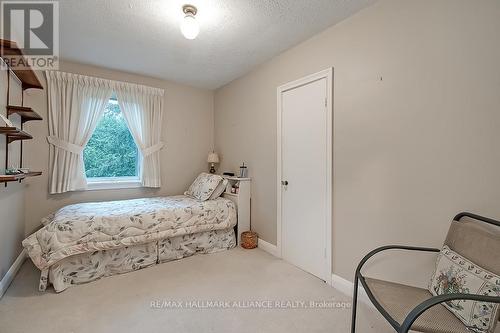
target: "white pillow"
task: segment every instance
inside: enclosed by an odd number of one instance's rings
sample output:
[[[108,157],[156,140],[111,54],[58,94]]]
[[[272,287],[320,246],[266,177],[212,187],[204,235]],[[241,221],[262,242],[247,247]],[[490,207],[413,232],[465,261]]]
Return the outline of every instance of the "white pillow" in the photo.
[[[221,176],[212,174],[205,173],[201,173],[195,180],[184,194],[190,197],[201,201],[205,201],[209,199],[214,191],[216,190],[217,186],[221,183],[223,179]]]
[[[49,224],[54,221],[55,217],[55,213],[53,213],[41,219],[41,222],[43,226],[45,226]]]
[[[219,184],[210,197],[209,200],[214,200],[221,196],[225,191],[228,183],[228,181],[227,179],[223,179]]]
[[[442,249],[437,259],[436,268],[429,285],[430,292],[435,296],[443,294],[456,293],[462,293],[495,296],[500,296],[500,277],[476,265],[456,252],[452,251],[446,244]],[[492,332],[495,325],[495,317],[499,305],[494,303],[489,303],[467,300],[456,300],[448,302],[442,304],[467,326],[472,332]]]

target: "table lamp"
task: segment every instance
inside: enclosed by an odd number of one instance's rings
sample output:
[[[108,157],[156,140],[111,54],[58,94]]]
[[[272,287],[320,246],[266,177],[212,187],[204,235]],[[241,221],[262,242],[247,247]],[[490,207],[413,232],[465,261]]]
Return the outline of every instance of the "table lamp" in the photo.
[[[207,161],[207,162],[211,164],[210,171],[210,173],[214,174],[216,172],[215,168],[215,164],[218,163],[219,163],[219,157],[217,153],[213,152],[209,153]]]

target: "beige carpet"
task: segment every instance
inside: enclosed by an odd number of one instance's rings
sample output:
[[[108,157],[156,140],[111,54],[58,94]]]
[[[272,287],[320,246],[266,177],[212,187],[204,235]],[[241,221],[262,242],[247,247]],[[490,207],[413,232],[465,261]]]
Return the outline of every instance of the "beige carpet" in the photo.
[[[76,286],[57,295],[52,289],[44,293],[38,292],[38,270],[27,260],[0,302],[0,333],[52,332],[67,333],[94,332],[98,333],[121,332],[193,332],[241,333],[270,332],[349,332],[350,309],[340,308],[319,309],[305,308],[303,304],[342,306],[350,302],[349,298],[307,273],[258,249],[254,250],[235,249],[211,255],[200,255],[126,274],[102,279],[89,284]],[[380,317],[365,306],[361,306],[359,318],[359,332],[391,332],[390,328]]]

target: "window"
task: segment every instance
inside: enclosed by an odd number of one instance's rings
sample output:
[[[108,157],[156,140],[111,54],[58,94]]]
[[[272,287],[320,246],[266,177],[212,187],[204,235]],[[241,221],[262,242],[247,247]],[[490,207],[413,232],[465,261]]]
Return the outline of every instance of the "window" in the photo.
[[[116,99],[111,98],[93,134],[84,150],[84,160],[86,177],[90,189],[120,188],[127,187],[136,187],[140,185],[139,180],[139,157],[138,149],[135,143]]]

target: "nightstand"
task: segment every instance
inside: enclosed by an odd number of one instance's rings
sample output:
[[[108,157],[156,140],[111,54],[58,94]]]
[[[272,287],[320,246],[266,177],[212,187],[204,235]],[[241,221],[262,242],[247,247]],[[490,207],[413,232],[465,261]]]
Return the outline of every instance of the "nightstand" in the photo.
[[[241,178],[237,177],[221,176],[229,181],[225,191],[222,196],[227,199],[231,200],[235,203],[237,210],[237,229],[236,227],[238,245],[241,244],[241,233],[246,231],[250,231],[251,200],[251,178]],[[231,193],[231,189],[234,185],[238,185],[238,193]]]

